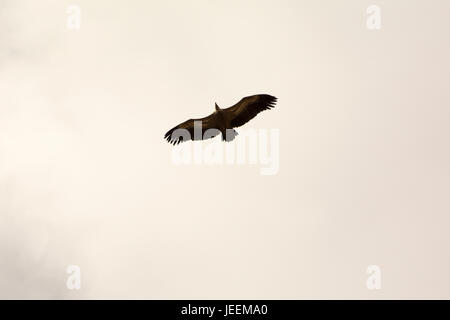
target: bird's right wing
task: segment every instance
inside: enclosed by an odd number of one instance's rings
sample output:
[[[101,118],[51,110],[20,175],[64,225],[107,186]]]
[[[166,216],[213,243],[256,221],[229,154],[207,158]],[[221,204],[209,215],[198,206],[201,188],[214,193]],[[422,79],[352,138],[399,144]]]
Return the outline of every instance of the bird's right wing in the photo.
[[[276,104],[277,98],[273,96],[264,94],[255,95],[246,97],[242,99],[236,104],[223,110],[226,112],[231,120],[231,127],[238,127],[243,125],[255,117],[259,113],[265,110],[269,110],[273,108]]]
[[[190,119],[182,123],[171,129],[165,134],[164,138],[171,144],[175,145],[188,140],[202,140],[205,138],[211,138],[216,136],[221,132],[217,129],[217,121],[214,113],[206,117],[197,119]],[[194,127],[197,122],[199,130],[201,127],[200,136],[195,136]],[[204,136],[205,132],[209,129],[215,129],[217,130],[209,130],[206,136]]]

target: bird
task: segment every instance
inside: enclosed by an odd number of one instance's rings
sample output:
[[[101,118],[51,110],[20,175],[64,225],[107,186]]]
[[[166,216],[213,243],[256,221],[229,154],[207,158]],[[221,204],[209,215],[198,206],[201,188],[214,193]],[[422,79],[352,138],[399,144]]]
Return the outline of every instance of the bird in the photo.
[[[190,119],[176,126],[168,131],[163,137],[170,143],[176,145],[182,142],[190,140],[204,140],[209,139],[221,134],[222,140],[228,142],[233,140],[239,134],[233,129],[245,124],[262,111],[274,108],[277,101],[277,97],[267,94],[258,94],[242,98],[238,103],[230,107],[222,109],[215,102],[215,111],[207,117],[195,119]]]

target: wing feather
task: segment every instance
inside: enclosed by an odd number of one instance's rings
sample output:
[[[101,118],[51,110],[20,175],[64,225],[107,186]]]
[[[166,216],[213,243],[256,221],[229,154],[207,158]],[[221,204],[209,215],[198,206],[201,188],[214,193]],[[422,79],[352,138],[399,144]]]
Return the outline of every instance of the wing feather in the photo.
[[[269,110],[273,108],[276,104],[277,98],[273,96],[265,94],[260,94],[246,97],[242,99],[236,104],[228,108],[224,109],[225,113],[226,111],[231,122],[231,127],[238,127],[243,125],[255,117],[259,113],[265,110]]]
[[[190,119],[182,123],[171,129],[165,134],[164,138],[170,143],[174,145],[178,144],[185,141],[192,140],[203,140],[205,131],[209,129],[213,129],[217,127],[217,120],[214,113],[206,117],[197,119]],[[201,137],[195,137],[194,132],[194,128],[195,122],[201,122]],[[209,131],[207,138],[211,138],[216,136],[220,133],[217,129],[217,132],[213,131]]]

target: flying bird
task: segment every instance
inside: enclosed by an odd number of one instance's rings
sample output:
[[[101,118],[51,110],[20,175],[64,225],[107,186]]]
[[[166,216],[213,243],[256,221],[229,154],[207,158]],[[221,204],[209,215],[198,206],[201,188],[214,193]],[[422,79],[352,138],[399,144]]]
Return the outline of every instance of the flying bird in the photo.
[[[215,112],[206,117],[197,119],[190,119],[169,130],[164,137],[169,143],[175,145],[188,140],[203,140],[211,138],[221,134],[223,141],[231,141],[239,134],[233,129],[243,125],[252,119],[260,112],[274,108],[277,98],[273,96],[265,94],[260,94],[242,98],[238,103],[228,108],[222,109],[215,102]]]

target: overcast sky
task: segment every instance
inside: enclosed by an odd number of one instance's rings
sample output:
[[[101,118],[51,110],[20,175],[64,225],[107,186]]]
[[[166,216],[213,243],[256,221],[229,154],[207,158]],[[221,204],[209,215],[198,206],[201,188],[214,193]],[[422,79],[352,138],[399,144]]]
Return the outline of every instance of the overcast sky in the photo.
[[[79,298],[222,299],[379,298],[450,298],[450,233],[450,153],[449,147],[450,92],[450,26],[448,1],[373,1],[357,0],[335,1],[122,1],[0,0],[0,298]],[[265,92],[279,97],[277,107],[256,117],[245,128],[279,130],[279,169],[276,175],[260,175],[260,165],[173,165],[172,147],[163,138],[164,132],[186,119],[205,116],[213,111],[214,102],[226,108],[244,96]],[[368,265],[381,267],[382,289],[370,291],[366,286]],[[381,8],[381,30],[368,30],[366,8],[373,3]],[[81,290],[66,289],[69,264],[81,267]],[[67,29],[68,5],[81,7],[80,30]]]

